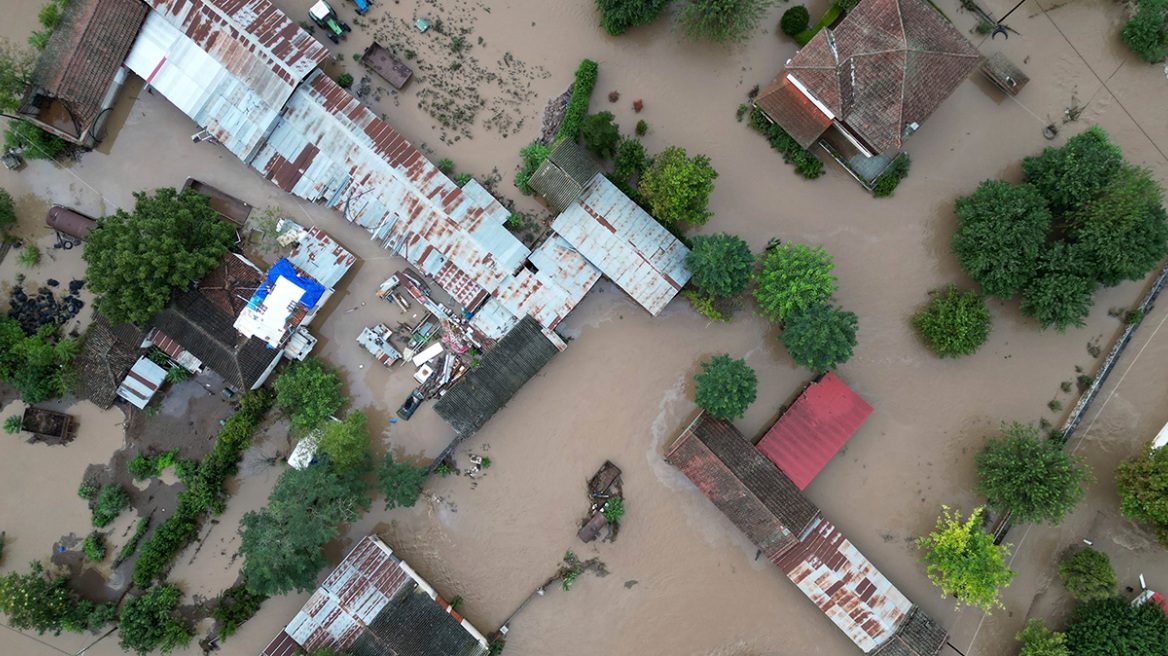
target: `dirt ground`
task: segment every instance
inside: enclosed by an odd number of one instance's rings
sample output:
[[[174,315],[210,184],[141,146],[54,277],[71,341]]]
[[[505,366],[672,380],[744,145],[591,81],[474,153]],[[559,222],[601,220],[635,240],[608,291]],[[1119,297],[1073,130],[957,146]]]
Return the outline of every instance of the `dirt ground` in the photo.
[[[866,424],[806,492],[892,582],[953,632],[946,656],[1014,654],[1013,636],[1032,615],[1061,626],[1072,605],[1053,574],[1060,556],[1085,539],[1111,554],[1123,586],[1136,584],[1141,571],[1153,588],[1168,589],[1168,554],[1155,546],[1148,531],[1119,517],[1112,471],[1167,421],[1168,306],[1152,310],[1070,446],[1091,463],[1098,478],[1083,505],[1059,527],[1018,527],[1010,533],[1017,579],[1002,595],[1006,608],[989,615],[955,607],[928,582],[910,540],[931,528],[942,503],[968,511],[976,506],[972,456],[1000,421],[1060,421],[1047,402],[1074,403],[1058,386],[1099,363],[1085,347],[1099,341],[1105,350],[1123,326],[1107,310],[1133,306],[1143,294],[1144,282],[1100,291],[1085,328],[1044,334],[1019,314],[1017,302],[994,303],[995,330],[980,354],[958,361],[938,361],[919,345],[906,322],[932,289],[950,282],[969,285],[949,251],[953,199],[988,177],[1018,178],[1020,159],[1098,122],[1132,160],[1168,178],[1168,83],[1162,66],[1142,65],[1117,38],[1126,6],[1112,2],[1026,3],[1007,21],[1018,33],[993,42],[970,34],[983,53],[1004,52],[1032,78],[1017,100],[1007,98],[973,75],[907,143],[914,167],[892,200],[874,200],[832,163],[820,180],[805,182],[733,114],[753,86],[767,83],[796,48],[773,30],[784,6],[775,7],[751,42],[728,48],[682,41],[667,17],[614,40],[597,28],[592,2],[401,2],[377,4],[361,27],[348,3],[334,3],[354,30],[328,69],[371,78],[367,101],[409,140],[481,179],[499,169],[498,192],[526,211],[544,211],[510,185],[521,146],[538,137],[543,106],[562,92],[583,56],[601,64],[592,110],[610,110],[629,133],[637,118],[649,122],[645,144],[652,153],[674,144],[709,155],[720,175],[710,203],[715,216],[703,231],[740,233],[757,251],[772,237],[823,245],[835,256],[842,305],[860,316],[859,348],[838,374],[876,408]],[[458,476],[430,480],[417,507],[383,512],[379,503],[327,548],[333,562],[362,535],[376,530],[446,597],[463,596],[465,615],[484,632],[494,631],[556,568],[566,549],[605,562],[609,577],[584,575],[569,594],[555,589],[536,599],[511,623],[506,654],[663,653],[720,656],[855,654],[855,647],[698,492],[660,454],[694,414],[692,381],[700,360],[723,352],[746,358],[760,375],[759,399],[737,424],[747,435],[759,434],[810,376],[790,362],[768,323],[744,311],[729,325],[710,325],[679,299],[654,319],[606,281],[561,325],[572,344],[456,455],[489,454],[494,466],[475,482]],[[132,191],[179,185],[190,174],[260,207],[276,205],[293,218],[321,226],[360,257],[313,327],[320,355],[341,370],[353,406],[369,414],[377,448],[425,463],[453,436],[427,405],[409,422],[389,422],[413,384],[408,371],[386,371],[353,342],[362,327],[400,318],[373,295],[379,282],[402,266],[334,213],[285,195],[215,145],[190,143],[191,121],[134,80],[125,89],[104,145],[74,165],[31,164],[18,174],[0,171],[0,184],[18,198],[19,235],[44,239],[43,213],[53,201],[96,215],[132,205]],[[87,466],[108,463],[125,444],[120,413],[98,413],[83,407],[82,433],[70,446],[50,447],[0,439],[0,526],[8,535],[2,572],[47,556],[63,536],[85,537],[89,516],[75,488]],[[226,513],[204,527],[201,543],[180,556],[171,578],[198,603],[235,581],[238,517],[262,505],[280,469],[268,464],[290,446],[277,424],[248,453]],[[574,538],[587,479],[608,458],[623,469],[627,513],[617,542],[583,545]],[[417,77],[398,95],[353,61],[377,31],[418,54]],[[224,646],[224,654],[256,654],[307,598],[303,593],[272,600]],[[466,132],[442,126],[430,111],[470,84],[486,103]],[[39,655],[79,651],[93,636],[30,639],[4,630],[0,652]],[[459,56],[440,35],[390,28],[421,15],[469,30]],[[36,5],[8,1],[2,36],[21,39],[32,29]],[[960,29],[971,30],[977,21],[953,0],[938,0]],[[277,0],[296,21],[304,17],[308,0]],[[112,637],[86,652],[98,656],[119,653]],[[1063,112],[1073,105],[1086,106],[1078,122],[1062,124]],[[1014,2],[986,0],[983,7],[1002,16]],[[1041,128],[1053,122],[1062,130],[1055,141],[1044,140]],[[8,260],[0,268],[0,282],[14,276]],[[827,8],[822,0],[808,3],[813,16]]]

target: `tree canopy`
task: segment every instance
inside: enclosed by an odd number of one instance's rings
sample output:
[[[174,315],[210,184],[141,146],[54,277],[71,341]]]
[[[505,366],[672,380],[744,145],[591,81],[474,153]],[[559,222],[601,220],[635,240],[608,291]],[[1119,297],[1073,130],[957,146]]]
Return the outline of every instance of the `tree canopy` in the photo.
[[[701,364],[702,372],[695,376],[696,386],[695,403],[713,416],[721,419],[728,420],[742,417],[747,407],[757,398],[757,377],[753,369],[748,366],[744,359],[733,360],[728,354],[723,354]]]
[[[817,373],[826,372],[849,360],[857,343],[856,333],[859,320],[854,313],[842,310],[825,303],[815,305],[788,318],[780,339],[795,363]]]
[[[1076,599],[1084,601],[1114,597],[1117,592],[1117,578],[1107,553],[1086,547],[1071,555],[1058,566],[1058,574],[1063,584]]]
[[[1029,185],[1014,185],[998,180],[985,180],[971,196],[959,198],[955,204],[959,223],[951,244],[963,271],[979,284],[986,295],[1002,299],[1010,298],[1036,275],[1041,251],[1051,226],[1051,214],[1036,187]]]
[[[306,591],[315,587],[317,574],[328,565],[323,554],[323,546],[339,534],[339,523],[353,521],[361,511],[369,510],[371,502],[364,477],[368,467],[359,467],[342,473],[325,463],[311,465],[302,470],[288,469],[280,476],[265,508],[245,514],[241,522],[241,541],[239,550],[244,559],[241,572],[251,593],[273,596],[293,591]]]
[[[1107,133],[1098,126],[1092,126],[1082,133],[1069,138],[1062,147],[1047,147],[1039,155],[1026,157],[1022,163],[1022,170],[1025,181],[1033,185],[1039,195],[1047,200],[1051,213],[1061,214],[1091,200],[1122,166],[1122,155],[1118,146],[1109,142]]]
[[[1072,654],[1086,656],[1163,656],[1165,647],[1168,643],[1168,617],[1156,603],[1145,603],[1135,608],[1125,599],[1114,597],[1077,604],[1065,631],[1067,644]]]
[[[377,484],[378,489],[385,495],[385,509],[388,510],[398,506],[405,507],[410,507],[414,506],[420,494],[422,484],[428,477],[427,468],[406,463],[395,463],[391,454],[385,453],[382,459],[381,466],[376,470]]]
[[[602,159],[606,159],[616,154],[621,139],[618,125],[613,122],[614,116],[611,112],[604,111],[594,114],[590,114],[585,117],[581,126],[581,134],[586,148]]]
[[[597,0],[597,7],[601,16],[600,24],[610,36],[618,36],[624,33],[627,29],[656,20],[664,9],[669,5],[671,0]]]
[[[947,288],[930,291],[931,298],[926,307],[912,318],[912,326],[923,342],[941,358],[956,358],[974,353],[987,341],[992,328],[992,318],[983,297],[973,289],[963,293],[952,283]]]
[[[1066,639],[1064,634],[1052,631],[1046,628],[1044,619],[1038,617],[1029,619],[1025,628],[1016,635],[1016,640],[1024,644],[1018,656],[1071,656],[1066,644]]]
[[[829,300],[836,290],[836,278],[830,273],[834,267],[831,257],[822,246],[811,248],[801,244],[788,244],[772,249],[763,256],[761,269],[756,275],[757,286],[753,292],[761,312],[776,321],[783,321],[793,315]]]
[[[986,446],[974,458],[979,478],[976,492],[986,497],[989,506],[999,511],[1012,513],[1015,523],[1046,522],[1056,526],[1081,501],[1085,493],[1082,485],[1094,480],[1083,459],[1073,457],[1055,443],[1040,436],[1036,427],[1016,423],[1003,425],[999,433],[990,438]]]
[[[8,382],[18,389],[26,403],[33,404],[63,396],[66,390],[66,378],[71,364],[79,349],[77,340],[66,338],[58,338],[58,329],[51,325],[41,325],[33,335],[26,335],[19,322],[7,315],[0,315],[0,381]]]
[[[98,605],[82,599],[70,588],[68,576],[49,576],[39,561],[33,561],[27,574],[9,573],[0,578],[0,611],[6,615],[8,624],[19,630],[34,630],[41,634],[48,632],[58,635],[63,631],[80,633],[88,629],[98,629],[117,615],[114,606],[107,604]]]
[[[316,446],[327,457],[331,465],[339,471],[345,472],[363,466],[369,458],[371,442],[367,425],[367,418],[360,410],[352,410],[340,421],[326,421]]]
[[[755,258],[747,244],[739,237],[722,233],[709,236],[699,235],[692,238],[692,247],[684,262],[692,274],[691,281],[698,290],[704,294],[716,296],[728,296],[742,293],[750,281]]]
[[[942,589],[944,594],[956,596],[959,601],[988,611],[995,606],[1003,606],[997,597],[999,588],[1007,586],[1016,574],[1005,565],[1004,556],[1008,555],[1007,547],[994,545],[993,538],[982,529],[982,508],[977,508],[963,524],[958,511],[951,512],[946,505],[933,533],[917,538],[916,545],[926,553],[920,560],[927,563],[927,572],[931,581]]]
[[[1120,510],[1122,514],[1131,519],[1151,524],[1157,529],[1161,545],[1168,548],[1168,448],[1153,449],[1150,443],[1146,443],[1140,454],[1131,460],[1120,464],[1116,473],[1116,482],[1120,498]]]
[[[307,431],[317,427],[346,403],[347,399],[341,392],[342,381],[333,369],[317,358],[311,357],[301,361],[291,362],[281,375],[277,378],[273,385],[277,395],[277,404],[289,412],[292,417],[292,426],[297,429]]]
[[[0,229],[5,228],[15,223],[17,219],[15,211],[15,207],[13,199],[7,190],[0,188]]]
[[[231,225],[221,220],[209,204],[210,198],[187,188],[178,193],[172,188],[161,188],[152,194],[135,193],[136,203],[132,214],[120,209],[113,215],[101,218],[96,229],[85,238],[83,257],[88,266],[86,280],[91,290],[98,295],[97,309],[114,324],[123,322],[144,323],[167,304],[175,290],[187,288],[216,266],[235,241],[235,230]]]
[[[1121,30],[1120,37],[1141,60],[1148,63],[1163,62],[1168,55],[1168,27],[1165,14],[1168,10],[1168,0],[1141,0],[1137,5],[1135,15],[1130,18]]]
[[[1083,327],[1092,305],[1094,292],[1097,286],[1094,281],[1072,274],[1051,273],[1039,276],[1030,281],[1023,293],[1021,304],[1021,313],[1039,322],[1042,330],[1053,327],[1058,333],[1064,333],[1068,326]]]
[[[717,43],[740,42],[747,40],[773,4],[773,0],[687,0],[677,11],[677,18],[685,34],[693,40],[706,39]]]
[[[658,155],[642,176],[639,185],[639,192],[651,208],[653,216],[665,225],[684,223],[692,225],[704,225],[713,214],[707,208],[709,195],[714,188],[714,180],[719,176],[711,166],[709,158],[704,155],[697,155],[690,160],[684,148],[673,146]]]
[[[145,656],[156,650],[165,655],[178,648],[187,646],[194,634],[192,627],[176,618],[173,613],[181,597],[180,591],[175,586],[161,586],[152,589],[143,595],[129,598],[124,605],[118,626],[119,644],[124,651],[134,651],[140,656]]]
[[[0,46],[0,111],[7,113],[16,112],[25,93],[32,81],[32,73],[38,58],[32,53],[20,50],[9,45]]]

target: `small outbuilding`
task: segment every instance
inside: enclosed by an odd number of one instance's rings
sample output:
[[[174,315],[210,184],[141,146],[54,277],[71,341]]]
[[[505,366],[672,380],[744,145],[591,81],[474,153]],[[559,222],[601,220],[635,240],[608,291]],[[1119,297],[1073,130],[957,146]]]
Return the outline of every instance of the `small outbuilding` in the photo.
[[[121,384],[117,391],[117,395],[141,409],[146,407],[165,381],[167,371],[145,357],[140,357]]]
[[[980,70],[999,88],[1009,96],[1016,96],[1029,81],[1028,76],[1003,53],[999,52],[994,54],[984,61]]]

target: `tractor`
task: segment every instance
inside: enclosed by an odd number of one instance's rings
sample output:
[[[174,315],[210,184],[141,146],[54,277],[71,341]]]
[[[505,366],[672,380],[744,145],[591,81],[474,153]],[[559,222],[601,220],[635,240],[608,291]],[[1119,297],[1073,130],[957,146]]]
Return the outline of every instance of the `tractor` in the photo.
[[[346,33],[351,30],[350,26],[339,18],[331,6],[324,0],[320,0],[309,9],[309,16],[318,26],[325,30],[327,38],[335,44],[346,37]]]

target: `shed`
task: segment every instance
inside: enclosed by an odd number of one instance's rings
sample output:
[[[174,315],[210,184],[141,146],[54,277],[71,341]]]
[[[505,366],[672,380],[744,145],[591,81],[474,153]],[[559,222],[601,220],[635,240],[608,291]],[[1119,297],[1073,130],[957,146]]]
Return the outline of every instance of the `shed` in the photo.
[[[364,52],[361,61],[387,80],[393,87],[399,90],[403,88],[412,76],[412,70],[400,60],[388,49],[374,41]]]
[[[563,211],[567,209],[601,170],[599,166],[584,149],[571,139],[563,139],[554,148],[530,179],[528,184],[558,210]]]
[[[1028,76],[1008,58],[1003,53],[999,52],[994,54],[984,61],[980,70],[999,88],[1008,95],[1016,96],[1029,81]]]
[[[46,224],[55,230],[78,239],[83,239],[98,226],[95,220],[72,209],[59,205],[53,205],[48,212],[46,219]]]
[[[117,392],[119,396],[139,408],[145,408],[158,390],[166,380],[167,371],[145,357],[140,357],[121,384]]]
[[[833,373],[828,373],[810,384],[789,408],[785,411],[757,444],[758,450],[777,466],[803,491],[806,487],[855,432],[872,412],[873,408]]]

